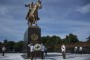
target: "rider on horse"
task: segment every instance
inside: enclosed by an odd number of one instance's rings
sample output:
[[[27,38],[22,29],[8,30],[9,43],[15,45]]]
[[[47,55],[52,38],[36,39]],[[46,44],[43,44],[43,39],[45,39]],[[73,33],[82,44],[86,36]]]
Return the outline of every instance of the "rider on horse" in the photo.
[[[32,2],[31,4],[27,5],[25,5],[25,7],[29,7],[29,11],[26,17],[27,21],[28,19],[28,25],[30,23],[32,27],[32,24],[35,24],[35,22],[37,26],[37,20],[41,19],[38,17],[38,9],[39,9],[43,8],[41,6],[41,2],[42,1],[38,0],[37,4],[35,4]]]

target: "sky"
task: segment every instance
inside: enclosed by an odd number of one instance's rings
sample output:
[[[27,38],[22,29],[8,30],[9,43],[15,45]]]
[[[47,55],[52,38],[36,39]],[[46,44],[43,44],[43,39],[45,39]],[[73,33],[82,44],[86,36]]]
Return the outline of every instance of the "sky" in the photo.
[[[59,36],[63,39],[64,38],[71,33],[72,33],[77,36],[80,41],[86,41],[88,36],[90,36],[90,0],[41,0],[42,2],[42,9],[38,10],[40,19],[38,22],[38,25],[41,29],[41,35],[43,36],[47,36],[47,35],[51,36],[55,35]],[[0,0],[0,41],[3,41],[5,39],[16,41],[18,41],[23,40],[24,36],[24,34],[27,28],[28,28],[27,21],[25,18],[27,14],[28,10],[28,8],[24,6],[26,5],[24,4],[29,4],[33,1],[34,3],[34,5],[37,1],[38,0]]]

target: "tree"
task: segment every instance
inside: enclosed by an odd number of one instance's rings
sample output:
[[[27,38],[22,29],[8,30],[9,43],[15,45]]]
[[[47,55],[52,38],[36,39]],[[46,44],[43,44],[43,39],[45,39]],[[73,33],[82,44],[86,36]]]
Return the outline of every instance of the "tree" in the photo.
[[[60,44],[62,41],[60,37],[59,36],[53,35],[54,36],[49,37],[51,36],[48,36],[44,37],[46,36],[42,37],[42,42],[49,47],[51,48],[48,50],[53,51],[54,51],[56,45]]]
[[[59,44],[62,42],[60,37],[58,36],[53,35],[51,38],[52,38],[52,41],[54,45]]]
[[[76,35],[73,35],[71,32],[69,35],[70,44],[71,43],[79,42],[79,41]]]
[[[20,41],[16,43],[15,46],[15,51],[20,52],[24,51],[23,50],[23,41]]]
[[[8,41],[6,38],[3,43],[4,44],[6,45]]]
[[[87,39],[86,37],[88,43],[89,41],[90,43],[90,35]]]
[[[66,43],[72,43],[79,42],[79,41],[76,35],[73,35],[71,32],[68,37],[66,34],[66,38],[63,39],[63,42]]]
[[[2,50],[2,42],[0,42],[0,53]]]
[[[13,51],[13,50],[15,47],[15,42],[13,41],[9,41],[7,42],[7,46],[9,50],[9,51]]]
[[[66,34],[66,38],[62,39],[62,42],[65,43],[70,43],[69,35],[68,37]]]
[[[0,42],[0,45],[2,45],[2,42]]]
[[[47,39],[48,41],[50,36],[43,36],[42,38],[41,36],[42,43],[46,44],[47,46]]]

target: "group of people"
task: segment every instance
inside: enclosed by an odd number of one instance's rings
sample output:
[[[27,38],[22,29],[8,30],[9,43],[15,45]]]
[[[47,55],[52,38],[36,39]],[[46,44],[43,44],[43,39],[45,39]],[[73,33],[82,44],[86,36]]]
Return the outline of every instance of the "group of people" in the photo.
[[[61,50],[63,58],[64,60],[66,57],[66,48],[64,44],[61,45]],[[84,48],[80,47],[75,46],[74,51],[76,54],[78,53],[82,54],[83,53],[83,49]]]
[[[35,46],[36,45],[33,45],[32,43],[27,46],[31,49],[30,50],[31,56],[30,54],[31,60],[33,60],[34,54],[35,49],[36,51]],[[47,48],[42,44],[40,44],[40,48],[42,60],[44,57],[44,53],[48,54],[47,53]],[[63,59],[66,59],[66,47],[63,43],[61,46],[61,50]],[[75,51],[77,54],[77,47],[75,47]],[[80,51],[82,51],[82,47],[80,47]]]
[[[30,54],[31,60],[33,60],[35,50],[36,51],[41,51],[41,57],[43,60],[44,56],[44,52],[46,56],[47,49],[44,45],[42,42],[42,44],[38,44],[38,43],[34,45],[35,44],[30,43],[32,44],[29,44],[28,46],[30,49]]]
[[[35,49],[36,51],[35,46],[36,45],[33,45],[32,43],[27,46],[31,49],[30,50],[31,56],[30,54],[31,60],[33,60],[34,54]],[[44,52],[46,56],[47,52],[47,48],[42,44],[40,44],[40,48],[42,60],[44,57]],[[66,47],[63,43],[61,47],[61,51],[62,53],[63,59],[66,59]]]
[[[81,55],[83,53],[83,49],[84,48],[80,47],[75,46],[74,50],[76,54],[80,53]]]
[[[38,44],[38,43],[34,45],[35,44],[30,43],[31,44],[28,44],[29,49],[30,47],[30,56],[31,60],[33,60],[35,50],[36,51],[41,51],[41,57],[43,60],[44,56],[44,52],[46,56],[47,54],[47,50],[46,46],[42,43],[43,44]],[[64,59],[66,59],[66,47],[63,43],[61,46],[61,50],[63,58]],[[80,47],[75,46],[74,51],[76,54],[78,53],[82,54],[83,53],[83,49],[84,48]],[[2,55],[4,56],[5,51],[6,49],[7,48],[3,46],[2,49]]]

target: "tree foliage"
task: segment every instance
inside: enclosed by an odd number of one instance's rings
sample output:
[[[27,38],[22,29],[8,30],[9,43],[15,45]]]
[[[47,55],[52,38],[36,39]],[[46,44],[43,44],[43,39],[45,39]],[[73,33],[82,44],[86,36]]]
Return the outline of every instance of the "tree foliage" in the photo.
[[[87,39],[86,37],[88,43],[89,41],[90,43],[90,35]]]
[[[2,42],[0,42],[0,45],[2,45]]]
[[[7,44],[8,40],[6,38],[3,43],[3,44]]]
[[[51,36],[46,36],[42,37],[42,43],[46,44],[46,45],[50,46],[58,44],[62,43],[61,42],[61,38],[58,36],[52,35],[54,36],[49,37]]]
[[[65,35],[67,36],[63,39],[60,38],[60,36],[52,35],[54,36],[45,36],[41,37],[41,39],[42,43],[49,47],[53,47],[50,49],[54,49],[53,50],[57,48],[55,47],[59,45],[63,43],[62,42],[66,44],[72,43],[79,42],[79,41],[76,35],[75,35],[71,33],[69,35]],[[0,45],[1,44],[5,45],[9,52],[10,50],[12,53],[13,50],[17,52],[22,52],[23,50],[23,43],[25,42],[21,41],[17,42],[13,41],[8,41],[6,38],[2,44],[0,41]],[[86,39],[88,39],[89,42],[90,40],[90,36]]]
[[[7,49],[8,47],[9,51],[13,51],[13,50],[15,47],[15,42],[13,41],[8,41],[7,44]]]
[[[71,32],[68,36],[66,34],[66,38],[63,39],[63,42],[66,43],[72,43],[79,42],[79,40],[75,34],[74,36]]]
[[[23,41],[16,42],[14,41],[8,41],[6,38],[3,43],[1,41],[0,43],[1,47],[4,46],[6,47],[6,51],[9,52],[22,52],[23,50]],[[2,44],[2,45],[1,46],[1,44]]]
[[[24,51],[23,50],[23,41],[20,41],[16,43],[15,46],[15,51],[20,52]]]

